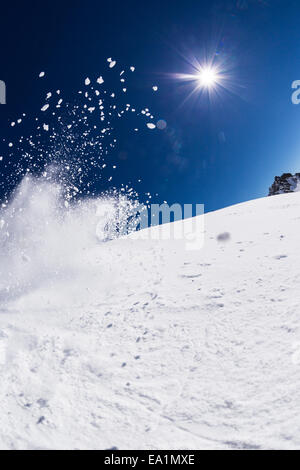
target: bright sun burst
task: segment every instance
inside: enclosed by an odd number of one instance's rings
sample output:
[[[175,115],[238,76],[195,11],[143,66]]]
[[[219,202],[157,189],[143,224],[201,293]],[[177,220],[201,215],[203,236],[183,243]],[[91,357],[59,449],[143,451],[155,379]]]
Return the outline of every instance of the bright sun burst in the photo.
[[[174,79],[180,81],[186,86],[187,93],[180,106],[182,106],[191,99],[198,103],[198,98],[208,97],[210,104],[217,100],[220,101],[224,99],[224,94],[239,94],[238,83],[233,72],[233,68],[228,58],[224,59],[213,56],[210,59],[207,55],[201,60],[199,60],[194,57],[185,60],[190,66],[190,73],[173,73],[168,75]]]
[[[201,63],[197,62],[197,63],[193,65],[194,73],[186,74],[176,74],[172,75],[172,77],[185,82],[191,84],[191,90],[189,94],[184,101],[184,102],[196,94],[200,95],[205,92],[209,95],[210,98],[220,97],[221,90],[228,87],[228,82],[227,78],[226,73],[221,66],[208,62]]]
[[[218,82],[218,78],[219,78],[217,71],[213,68],[208,66],[209,67],[204,67],[199,73],[198,75],[199,85],[206,88],[211,88],[215,86]]]

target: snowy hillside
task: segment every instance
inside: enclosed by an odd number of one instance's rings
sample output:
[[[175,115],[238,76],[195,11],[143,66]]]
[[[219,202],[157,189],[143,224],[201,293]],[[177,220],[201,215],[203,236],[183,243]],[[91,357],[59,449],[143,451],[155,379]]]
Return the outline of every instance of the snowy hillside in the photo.
[[[291,449],[300,447],[300,288],[300,193],[286,194],[248,202],[205,215],[205,244],[201,251],[186,251],[182,241],[136,240],[132,237],[104,243],[95,241],[92,213],[86,206],[84,211],[71,211],[62,225],[56,217],[57,206],[42,192],[39,197],[17,200],[0,215],[0,274],[0,448],[5,449],[111,449],[238,449]]]

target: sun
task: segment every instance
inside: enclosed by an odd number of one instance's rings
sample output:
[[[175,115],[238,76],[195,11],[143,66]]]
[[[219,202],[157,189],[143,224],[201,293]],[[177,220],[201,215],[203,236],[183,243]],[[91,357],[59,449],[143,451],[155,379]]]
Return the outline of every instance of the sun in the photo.
[[[207,67],[202,68],[199,73],[198,76],[199,86],[207,88],[211,88],[217,85],[218,83],[219,76],[217,72],[217,70],[212,67],[207,66]]]
[[[167,75],[177,81],[181,81],[184,86],[182,89],[187,91],[186,95],[183,100],[180,106],[182,106],[190,100],[193,99],[195,103],[200,101],[208,99],[210,104],[223,100],[228,94],[233,95],[238,95],[241,87],[237,80],[233,66],[229,57],[224,58],[213,56],[211,57],[207,54],[203,54],[207,57],[202,57],[202,60],[195,57],[189,58],[184,58],[188,65],[189,70],[184,73],[171,73]]]

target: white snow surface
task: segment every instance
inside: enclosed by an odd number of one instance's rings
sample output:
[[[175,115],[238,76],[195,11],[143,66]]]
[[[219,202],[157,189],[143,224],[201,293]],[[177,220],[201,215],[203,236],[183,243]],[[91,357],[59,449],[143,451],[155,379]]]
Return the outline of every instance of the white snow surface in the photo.
[[[0,449],[295,449],[300,447],[300,363],[298,359],[300,347],[300,255],[299,244],[300,222],[300,193],[287,194],[251,201],[205,215],[205,240],[200,251],[186,251],[183,241],[137,240],[135,235],[103,243],[96,240],[94,212],[89,209],[94,202],[87,202],[83,210],[58,207],[46,186],[37,194],[28,185],[0,215]],[[58,211],[65,211],[63,224],[57,217]]]

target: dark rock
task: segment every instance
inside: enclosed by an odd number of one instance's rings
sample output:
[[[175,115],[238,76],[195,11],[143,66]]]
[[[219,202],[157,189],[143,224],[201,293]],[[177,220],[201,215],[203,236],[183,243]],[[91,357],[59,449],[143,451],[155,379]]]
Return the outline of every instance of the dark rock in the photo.
[[[285,193],[289,193],[297,191],[298,185],[300,181],[300,173],[295,173],[297,174],[293,175],[290,173],[285,173],[281,175],[283,176],[276,176],[274,182],[270,188],[269,187],[269,192],[268,196],[271,196]]]

